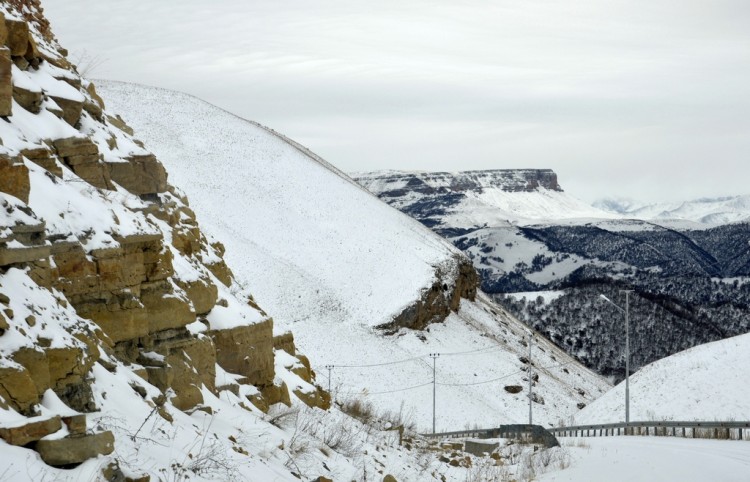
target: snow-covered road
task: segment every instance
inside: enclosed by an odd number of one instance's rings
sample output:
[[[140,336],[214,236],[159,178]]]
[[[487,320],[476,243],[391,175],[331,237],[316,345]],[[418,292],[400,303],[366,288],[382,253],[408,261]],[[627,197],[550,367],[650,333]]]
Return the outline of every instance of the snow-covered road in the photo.
[[[561,444],[570,452],[571,464],[567,469],[545,474],[536,479],[541,482],[587,481],[628,482],[668,482],[672,481],[687,482],[719,481],[726,482],[746,482],[750,480],[750,442],[744,441],[700,440],[660,437],[611,437],[601,438],[561,439]]]

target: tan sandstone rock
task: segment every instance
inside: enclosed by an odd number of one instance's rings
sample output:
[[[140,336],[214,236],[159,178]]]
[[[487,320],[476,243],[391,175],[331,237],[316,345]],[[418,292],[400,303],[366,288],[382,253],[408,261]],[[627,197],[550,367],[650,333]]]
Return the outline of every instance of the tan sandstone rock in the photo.
[[[183,289],[193,305],[196,315],[202,315],[207,314],[215,306],[218,296],[218,290],[216,286],[208,280],[200,279],[194,281],[188,282],[177,280],[177,284]]]
[[[249,383],[256,386],[272,385],[274,377],[273,332],[273,321],[270,319],[250,326],[243,326],[225,330],[216,330],[209,333],[213,340],[216,348],[217,362],[224,370],[247,377]]]
[[[162,164],[152,154],[141,156],[132,156],[126,159],[129,162],[124,162],[106,163],[110,178],[115,182],[134,194],[139,195],[161,193],[167,191],[167,174]]]
[[[52,145],[60,159],[80,177],[87,182],[95,187],[102,189],[112,189],[112,186],[108,171],[105,166],[100,160],[98,148],[94,142],[87,138],[70,137],[52,141]]]
[[[32,420],[27,423],[6,427],[0,426],[0,437],[6,442],[11,445],[20,446],[24,446],[28,444],[39,440],[46,436],[56,432],[62,428],[61,418],[58,415],[50,418],[45,418],[41,420]]]
[[[62,177],[62,167],[58,164],[56,159],[48,148],[42,147],[37,148],[31,148],[22,150],[20,155],[31,161],[45,169],[58,177]]]
[[[24,368],[20,369],[12,367],[0,367],[0,396],[14,408],[21,413],[27,415],[32,415],[34,406],[39,403],[40,397],[35,384],[28,370]]]
[[[0,12],[0,46],[4,46],[6,43],[7,38],[8,34],[7,28],[5,22],[5,17],[4,13]]]
[[[75,126],[79,120],[83,110],[83,102],[66,98],[49,95],[62,110],[62,119],[72,126]]]
[[[110,431],[95,434],[51,440],[41,440],[37,442],[34,448],[40,455],[43,461],[49,465],[56,466],[64,466],[83,462],[87,460],[98,456],[111,454],[114,450],[114,445],[115,441],[114,436]]]
[[[331,394],[316,386],[317,390],[310,392],[304,392],[300,390],[294,390],[294,394],[304,403],[310,407],[317,407],[327,411],[331,405]]]
[[[25,56],[28,47],[29,31],[28,25],[25,21],[10,19],[4,19],[7,32],[7,37],[4,44],[9,48],[12,56]]]
[[[12,91],[13,99],[24,109],[32,113],[37,114],[41,112],[44,96],[41,90],[31,90],[13,84]]]
[[[0,116],[8,116],[12,115],[13,86],[11,74],[12,64],[9,50],[5,48],[0,48]]]
[[[23,163],[9,157],[0,155],[0,191],[12,195],[27,203],[30,190],[29,172],[27,167]]]

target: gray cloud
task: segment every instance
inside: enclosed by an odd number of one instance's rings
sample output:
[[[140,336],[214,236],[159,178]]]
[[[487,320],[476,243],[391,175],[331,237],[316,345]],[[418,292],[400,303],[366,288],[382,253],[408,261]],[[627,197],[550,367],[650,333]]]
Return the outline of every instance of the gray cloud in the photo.
[[[151,2],[45,0],[45,7],[59,38],[72,52],[84,50],[106,60],[93,75],[184,90],[250,119],[261,121],[299,140],[344,170],[396,169],[447,170],[549,166],[559,172],[561,184],[572,194],[589,200],[609,194],[647,199],[672,199],[747,192],[750,119],[750,4],[737,0],[696,1],[692,0],[462,1],[320,1],[249,2],[178,0]]]

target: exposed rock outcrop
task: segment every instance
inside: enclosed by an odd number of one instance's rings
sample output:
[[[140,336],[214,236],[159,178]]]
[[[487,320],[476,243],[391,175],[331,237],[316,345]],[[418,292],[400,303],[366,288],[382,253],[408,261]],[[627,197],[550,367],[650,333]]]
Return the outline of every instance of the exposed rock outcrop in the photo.
[[[420,299],[406,308],[390,322],[378,327],[388,333],[392,333],[402,328],[421,330],[433,323],[442,322],[450,313],[458,311],[461,299],[474,300],[479,282],[479,278],[470,261],[462,257],[456,257],[452,266],[448,269],[436,269],[436,279],[431,286],[423,291]]]
[[[273,335],[273,322],[247,294],[240,295],[219,242],[208,243],[185,197],[169,185],[166,170],[119,116],[109,114],[94,86],[80,76],[52,36],[36,0],[2,4],[9,17],[0,12],[0,86],[0,114],[19,134],[11,143],[0,142],[0,409],[18,413],[19,422],[0,422],[0,438],[13,445],[33,447],[50,466],[68,466],[114,451],[115,434],[98,426],[87,432],[86,413],[103,409],[96,405],[108,397],[93,392],[96,368],[112,372],[127,369],[131,375],[130,388],[167,422],[174,420],[169,410],[207,410],[203,394],[229,390],[265,411],[275,403],[291,404],[290,389],[276,374],[274,347],[296,352],[291,335],[277,339]],[[313,406],[329,406],[329,396],[320,389],[299,391],[297,396]],[[308,360],[298,354],[302,368],[294,372],[309,383],[315,379]],[[68,406],[57,415],[49,417],[47,405],[39,418],[42,402]],[[28,135],[23,129],[34,129],[27,116],[38,116],[46,128]],[[216,387],[217,370],[231,377],[229,382]],[[15,123],[13,100],[23,112],[24,121]]]

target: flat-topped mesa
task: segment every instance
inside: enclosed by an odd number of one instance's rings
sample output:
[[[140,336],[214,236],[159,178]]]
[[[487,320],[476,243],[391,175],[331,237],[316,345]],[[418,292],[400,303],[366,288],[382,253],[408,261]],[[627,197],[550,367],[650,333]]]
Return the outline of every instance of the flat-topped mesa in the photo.
[[[553,191],[562,192],[555,172],[550,169],[496,169],[456,172],[417,172],[395,171],[379,171],[364,173],[356,173],[352,176],[362,185],[372,192],[379,196],[385,195],[395,197],[401,196],[408,192],[414,192],[424,194],[430,194],[454,192],[458,193],[469,191],[480,192],[489,188],[493,188],[508,192],[530,192],[541,188]]]

